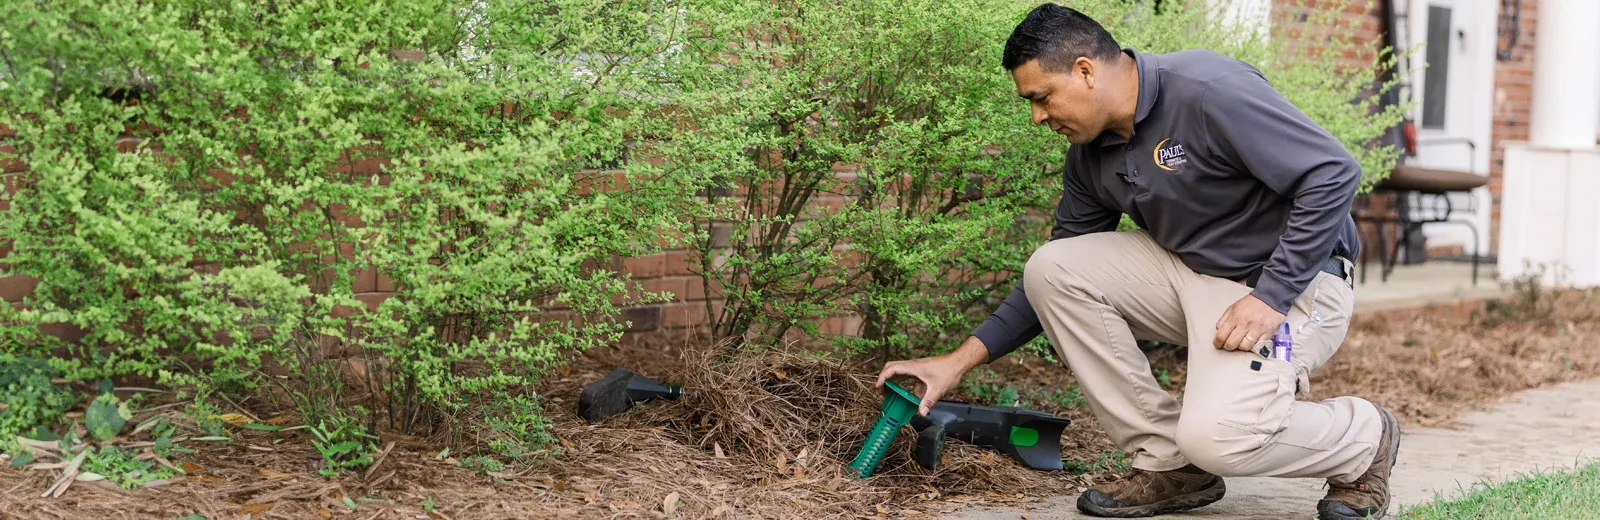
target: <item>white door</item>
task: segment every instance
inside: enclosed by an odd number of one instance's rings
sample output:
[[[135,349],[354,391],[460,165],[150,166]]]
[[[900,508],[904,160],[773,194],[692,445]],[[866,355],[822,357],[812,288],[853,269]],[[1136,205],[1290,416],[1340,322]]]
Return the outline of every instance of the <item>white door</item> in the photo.
[[[1458,170],[1488,176],[1491,141],[1496,33],[1495,29],[1497,2],[1486,0],[1410,0],[1407,20],[1412,50],[1410,95],[1419,102],[1412,117],[1417,129],[1417,148],[1413,163],[1423,167]],[[1486,185],[1472,193],[1455,196],[1452,220],[1471,222],[1477,229],[1479,254],[1488,254],[1491,199]],[[1473,245],[1472,228],[1456,223],[1426,225],[1424,230],[1429,246],[1461,245],[1469,254]]]

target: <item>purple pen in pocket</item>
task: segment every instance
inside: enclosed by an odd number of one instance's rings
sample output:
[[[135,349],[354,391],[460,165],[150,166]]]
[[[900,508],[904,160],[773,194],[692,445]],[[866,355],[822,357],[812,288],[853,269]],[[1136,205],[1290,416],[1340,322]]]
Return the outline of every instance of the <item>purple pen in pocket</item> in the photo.
[[[1285,322],[1280,325],[1278,331],[1274,334],[1272,357],[1278,360],[1287,362],[1291,360],[1292,348],[1293,344],[1290,331],[1289,323]]]

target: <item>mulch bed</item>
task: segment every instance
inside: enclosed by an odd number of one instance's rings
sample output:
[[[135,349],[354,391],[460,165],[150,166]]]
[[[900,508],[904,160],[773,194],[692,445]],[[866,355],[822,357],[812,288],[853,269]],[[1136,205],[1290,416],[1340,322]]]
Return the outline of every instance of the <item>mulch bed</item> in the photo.
[[[1059,398],[1074,382],[1068,370],[1048,359],[1018,354],[969,374],[968,384],[1012,388],[1028,407],[1073,418],[1061,443],[1071,471],[1045,473],[1029,470],[1000,454],[957,443],[948,444],[943,464],[931,472],[910,461],[912,435],[904,429],[875,475],[863,483],[844,472],[879,409],[875,363],[843,365],[794,349],[718,359],[689,342],[654,341],[597,349],[540,385],[554,431],[563,441],[559,452],[541,463],[488,474],[465,470],[437,441],[388,435],[381,443],[390,447],[370,470],[333,479],[317,476],[311,464],[319,459],[303,432],[268,432],[230,428],[231,443],[186,442],[198,452],[174,457],[190,474],[162,487],[123,490],[104,482],[78,482],[58,498],[40,497],[61,471],[0,469],[0,518],[177,518],[194,513],[209,518],[655,518],[675,517],[840,518],[932,516],[965,502],[1017,503],[1045,495],[1072,493],[1117,469],[1119,458],[1084,405]],[[1472,407],[1488,405],[1521,390],[1600,374],[1600,301],[1592,292],[1570,291],[1541,297],[1536,303],[1506,301],[1395,311],[1357,317],[1344,348],[1312,378],[1316,396],[1359,395],[1394,409],[1408,425],[1446,426]],[[577,392],[616,367],[698,389],[691,397],[651,403],[591,426],[576,418]],[[1182,349],[1152,352],[1152,364],[1171,381],[1170,392],[1182,396]],[[989,404],[990,396],[966,387],[949,398]]]

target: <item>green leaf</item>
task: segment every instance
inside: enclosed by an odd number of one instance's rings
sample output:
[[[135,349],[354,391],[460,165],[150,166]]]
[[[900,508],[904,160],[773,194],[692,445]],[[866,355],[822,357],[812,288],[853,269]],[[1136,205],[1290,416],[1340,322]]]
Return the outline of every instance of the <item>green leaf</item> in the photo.
[[[61,440],[61,436],[52,430],[40,425],[35,427],[30,433],[26,435],[28,439],[43,441],[56,441]]]
[[[110,441],[116,438],[128,419],[123,414],[125,407],[119,406],[117,398],[111,394],[103,394],[91,403],[85,414],[85,426],[93,437],[101,441]]]
[[[344,504],[347,507],[352,510],[357,510],[357,504],[348,496],[344,496],[342,500]]]
[[[35,460],[35,457],[31,454],[23,454],[17,456],[10,462],[10,466],[16,469],[20,469],[29,463]]]

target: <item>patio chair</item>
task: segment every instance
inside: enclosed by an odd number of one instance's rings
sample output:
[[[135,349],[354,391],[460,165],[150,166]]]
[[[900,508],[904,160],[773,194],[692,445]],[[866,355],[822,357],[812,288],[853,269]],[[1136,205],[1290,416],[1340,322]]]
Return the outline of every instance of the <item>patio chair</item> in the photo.
[[[1487,177],[1464,171],[1428,168],[1399,163],[1386,179],[1378,184],[1356,204],[1352,214],[1358,223],[1372,223],[1376,229],[1379,260],[1381,267],[1381,279],[1386,282],[1399,259],[1399,252],[1426,223],[1455,223],[1468,226],[1473,235],[1473,247],[1471,251],[1473,285],[1477,284],[1480,259],[1477,226],[1469,220],[1452,218],[1457,210],[1475,213],[1477,209],[1477,198],[1468,198],[1466,204],[1460,206],[1451,198],[1452,194],[1468,193],[1488,183]],[[1365,284],[1370,247],[1363,246],[1360,254],[1361,282]],[[1392,249],[1387,240],[1385,229],[1387,224],[1394,224],[1398,228]],[[1380,209],[1374,208],[1372,202],[1380,197],[1388,202]]]

